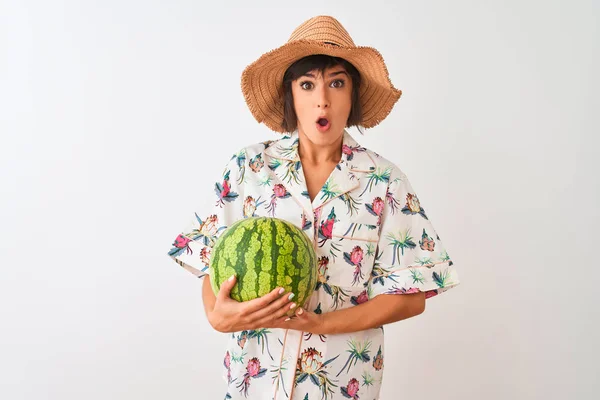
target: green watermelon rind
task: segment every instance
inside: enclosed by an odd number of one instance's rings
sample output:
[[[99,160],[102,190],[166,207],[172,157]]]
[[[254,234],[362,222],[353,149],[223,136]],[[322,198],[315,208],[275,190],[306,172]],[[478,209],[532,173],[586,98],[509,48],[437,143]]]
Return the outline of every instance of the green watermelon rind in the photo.
[[[287,221],[271,217],[251,217],[236,221],[222,233],[213,246],[211,253],[209,277],[212,289],[216,296],[222,283],[235,273],[238,281],[231,291],[230,298],[239,301],[246,301],[265,295],[276,287],[283,287],[287,293],[294,293],[294,300],[299,307],[303,307],[315,289],[317,282],[317,257],[313,245],[306,234],[299,228]],[[275,252],[269,257],[264,258],[264,249],[269,247],[274,242]],[[274,261],[277,274],[270,273]]]

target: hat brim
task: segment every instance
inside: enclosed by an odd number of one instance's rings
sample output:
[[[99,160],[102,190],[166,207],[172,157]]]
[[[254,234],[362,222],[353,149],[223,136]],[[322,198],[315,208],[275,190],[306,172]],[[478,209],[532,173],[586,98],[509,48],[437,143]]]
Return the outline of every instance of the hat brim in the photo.
[[[386,65],[380,53],[375,48],[362,46],[350,47],[342,47],[309,40],[297,40],[283,45],[264,54],[243,70],[241,83],[242,91],[246,102],[252,114],[257,121],[263,123],[273,130],[282,133],[286,132],[282,127],[284,106],[282,81],[284,74],[288,67],[298,60],[309,55],[322,54],[343,58],[356,67],[361,76],[360,100],[363,113],[363,120],[361,124],[364,128],[372,128],[386,118],[403,92],[395,87],[391,83]]]

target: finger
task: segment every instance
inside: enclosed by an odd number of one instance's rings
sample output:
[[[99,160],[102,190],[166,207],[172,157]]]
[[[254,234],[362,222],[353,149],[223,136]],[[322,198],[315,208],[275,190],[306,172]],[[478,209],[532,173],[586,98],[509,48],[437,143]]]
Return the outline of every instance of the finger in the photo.
[[[250,314],[263,309],[276,300],[286,291],[282,288],[275,288],[275,289],[263,296],[246,302],[247,306],[247,313]]]
[[[273,319],[274,318],[278,318],[284,315],[289,311],[294,309],[296,307],[296,303],[290,303],[294,296],[294,294],[289,294],[281,296],[278,300],[274,301],[266,307],[253,313],[252,318],[262,319],[263,318],[269,316]]]
[[[236,275],[234,274],[229,278],[221,284],[217,297],[222,300],[230,297],[230,293],[232,289],[236,283],[237,279]]]
[[[291,318],[285,313],[289,310],[289,306],[288,309],[284,310],[282,315],[274,316],[276,315],[269,315],[263,318],[256,323],[256,325],[265,328],[278,328],[289,329],[288,322]],[[297,319],[292,315],[291,320]]]

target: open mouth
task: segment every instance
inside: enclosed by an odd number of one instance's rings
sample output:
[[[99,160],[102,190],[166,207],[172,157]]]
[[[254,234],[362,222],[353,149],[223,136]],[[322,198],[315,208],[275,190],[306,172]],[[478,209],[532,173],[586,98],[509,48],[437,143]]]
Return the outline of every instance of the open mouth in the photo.
[[[325,118],[319,118],[317,122],[320,126],[324,127],[328,125],[329,123],[329,121]]]

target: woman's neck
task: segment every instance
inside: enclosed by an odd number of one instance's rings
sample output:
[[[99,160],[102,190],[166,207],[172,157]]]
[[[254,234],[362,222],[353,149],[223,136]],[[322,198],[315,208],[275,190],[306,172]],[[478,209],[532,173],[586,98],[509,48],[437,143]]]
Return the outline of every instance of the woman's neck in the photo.
[[[342,152],[343,134],[338,137],[332,144],[317,144],[311,141],[308,136],[299,131],[299,142],[298,153],[300,158],[303,162],[307,162],[313,164],[333,163],[337,164],[340,160],[342,156]]]

